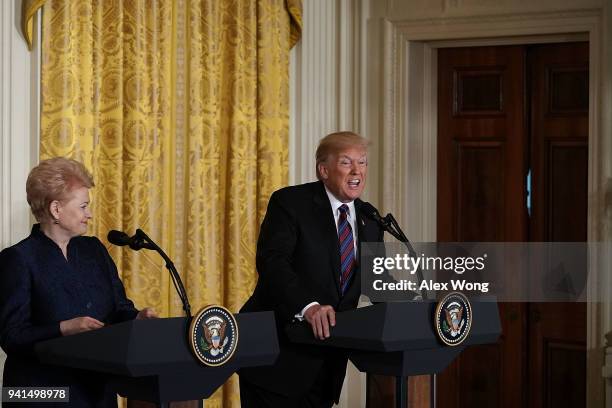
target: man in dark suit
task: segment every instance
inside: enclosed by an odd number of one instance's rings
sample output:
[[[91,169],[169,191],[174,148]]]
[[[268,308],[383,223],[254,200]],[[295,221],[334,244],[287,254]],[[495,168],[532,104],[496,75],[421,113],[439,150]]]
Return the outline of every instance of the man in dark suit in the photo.
[[[244,369],[240,371],[241,398],[243,407],[331,407],[339,398],[346,370],[347,357],[341,353],[320,347],[291,344],[284,334],[284,325],[294,321],[305,320],[311,325],[314,337],[324,339],[330,336],[330,326],[335,326],[335,312],[354,309],[357,305],[361,289],[358,242],[382,241],[383,232],[377,223],[359,214],[363,203],[359,198],[365,186],[367,167],[367,139],[351,132],[339,132],[328,135],[321,140],[316,153],[317,182],[284,188],[272,194],[260,232],[257,249],[257,267],[259,278],[254,292],[240,311],[247,312],[274,310],[279,334],[280,356],[273,366]]]

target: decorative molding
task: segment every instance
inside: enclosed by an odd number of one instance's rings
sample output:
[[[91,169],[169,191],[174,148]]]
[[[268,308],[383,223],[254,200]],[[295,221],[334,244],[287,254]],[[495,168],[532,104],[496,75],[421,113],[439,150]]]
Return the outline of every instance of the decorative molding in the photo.
[[[594,285],[589,285],[590,288],[597,285],[600,289],[604,307],[599,308],[591,307],[595,310],[599,309],[599,314],[591,313],[589,327],[601,322],[602,329],[606,334],[606,345],[604,363],[602,370],[602,375],[605,379],[605,398],[606,406],[612,405],[612,296],[612,277],[610,273],[603,273],[595,279]],[[596,207],[601,211],[602,217],[605,221],[598,227],[602,230],[600,240],[606,242],[607,252],[595,260],[599,271],[610,271],[612,267],[612,213],[612,163],[608,160],[602,164],[602,176],[606,177],[604,190],[600,205]],[[612,54],[609,50],[612,45],[612,6],[608,4],[603,20],[603,33],[600,48],[604,57],[602,63],[602,81],[600,86],[603,91],[601,95],[602,109],[608,107],[608,113],[612,103],[612,78],[610,74],[612,67]],[[612,132],[612,119],[609,114],[602,117],[601,134],[608,135]],[[612,148],[612,141],[604,136],[600,148],[602,152],[610,152]],[[590,358],[596,362],[601,358],[597,349]],[[598,225],[593,225],[592,229],[597,229]],[[591,334],[590,336],[596,335],[596,332]]]
[[[338,128],[338,91],[339,87],[338,78],[338,33],[339,29],[337,3],[324,0],[310,0],[303,3],[303,25],[302,36],[293,53],[293,76],[291,80],[292,96],[290,118],[290,148],[292,152],[290,166],[290,184],[299,184],[314,180],[315,176],[314,156],[318,140]]]
[[[433,48],[460,47],[489,46],[493,46],[516,45],[516,38],[500,37],[499,38],[454,40],[446,41],[442,40],[438,41],[428,41],[428,44]],[[569,33],[567,34],[553,34],[545,35],[523,36],[520,37],[521,44],[540,44],[551,43],[574,42],[589,41],[588,33]]]
[[[434,49],[426,43],[407,40],[392,22],[386,21],[384,33],[384,64],[382,106],[383,104],[381,142],[383,149],[381,160],[384,164],[381,175],[384,180],[381,200],[383,208],[394,213],[409,236],[416,241],[434,241],[436,237],[436,221],[437,139],[436,54]]]
[[[32,52],[28,51],[26,43],[20,32],[21,1],[2,1],[0,5],[0,75],[2,86],[0,106],[0,250],[17,242],[28,235],[31,225],[30,211],[26,199],[25,184],[29,171],[38,158],[39,122],[39,78],[40,48],[38,39],[40,35],[38,17],[35,15],[34,26],[39,28],[34,33],[36,45]],[[2,368],[6,357],[0,349],[0,384],[2,379]]]
[[[394,22],[392,24],[399,33],[409,36],[410,41],[425,41],[479,38],[486,39],[490,38],[560,34],[588,32],[593,28],[594,21],[601,18],[602,10],[598,9],[590,9],[577,11],[555,12],[519,13],[503,15],[490,15],[420,19]]]
[[[38,151],[38,79],[39,47],[30,53],[16,23],[20,19],[21,9],[20,2],[9,1],[1,3],[0,9],[2,22],[1,58],[2,97],[0,101],[1,122],[0,135],[0,155],[1,159],[0,176],[2,182],[0,204],[0,247],[4,248],[22,239],[28,234],[31,224],[30,213],[25,194],[25,182],[32,163],[36,163]]]
[[[356,35],[354,35],[356,26],[353,16],[357,14],[354,0],[338,0],[338,48],[337,52],[338,62],[338,70],[337,74],[338,86],[338,116],[337,123],[338,130],[342,130],[346,129],[358,131],[355,127],[355,117],[357,114],[355,107],[356,95],[358,92],[355,87],[354,78],[359,76],[359,66],[354,63],[355,42]]]
[[[393,212],[397,214],[397,204],[401,202],[398,196],[401,192],[397,185],[404,175],[400,160],[402,160],[398,146],[402,142],[402,138],[398,133],[399,124],[397,118],[402,116],[402,100],[397,99],[398,87],[405,83],[403,76],[398,76],[398,65],[403,65],[398,60],[398,55],[403,51],[397,47],[398,39],[392,24],[386,21],[382,28],[385,47],[383,49],[382,59],[386,62],[383,66],[383,84],[382,89],[383,93],[381,118],[381,134],[392,136],[380,138],[380,162],[379,166],[381,175],[380,179],[380,207],[382,212]],[[399,224],[404,226],[402,217],[398,217]],[[387,179],[390,174],[395,176],[394,180]]]
[[[329,133],[340,130],[352,130],[360,133],[360,114],[361,102],[360,81],[361,71],[359,65],[360,51],[362,4],[361,0],[310,0],[303,3],[303,24],[302,37],[292,52],[291,58],[290,91],[290,184],[298,184],[308,182],[316,179],[314,160],[316,148],[320,139]]]
[[[480,16],[486,17],[495,16],[515,15],[519,14],[523,15],[554,11],[576,11],[601,8],[606,0],[542,0],[534,1],[510,0],[415,0],[408,1],[395,0],[385,1],[387,8],[386,12],[390,19],[401,20],[430,18],[440,16],[451,17]]]

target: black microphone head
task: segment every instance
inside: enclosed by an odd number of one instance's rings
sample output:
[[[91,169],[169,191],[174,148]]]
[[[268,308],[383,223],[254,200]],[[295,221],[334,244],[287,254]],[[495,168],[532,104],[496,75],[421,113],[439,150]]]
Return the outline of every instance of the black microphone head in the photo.
[[[131,238],[125,233],[121,231],[114,230],[110,230],[107,236],[108,241],[112,244],[119,246],[123,246],[128,245],[131,243]]]
[[[378,211],[373,205],[368,202],[362,202],[360,206],[360,212],[361,212],[366,216],[371,219],[375,220],[379,220],[381,218]]]

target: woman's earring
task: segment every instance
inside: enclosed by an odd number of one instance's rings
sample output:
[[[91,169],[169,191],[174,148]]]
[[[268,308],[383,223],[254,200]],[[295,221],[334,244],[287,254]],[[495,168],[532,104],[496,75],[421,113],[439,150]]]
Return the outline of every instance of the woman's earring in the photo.
[[[59,224],[59,219],[54,219],[53,223],[54,221],[54,224]]]

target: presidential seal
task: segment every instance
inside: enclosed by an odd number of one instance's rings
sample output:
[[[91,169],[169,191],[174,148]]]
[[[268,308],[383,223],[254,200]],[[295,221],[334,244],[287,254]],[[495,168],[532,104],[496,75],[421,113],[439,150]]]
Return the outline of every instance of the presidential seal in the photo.
[[[212,305],[202,308],[193,318],[190,325],[189,336],[189,340],[192,351],[199,361],[208,366],[220,366],[228,362],[236,350],[238,343],[238,327],[235,318],[231,312],[225,308],[220,306]]]
[[[434,317],[434,326],[440,340],[447,345],[452,346],[460,345],[467,337],[471,329],[472,315],[472,310],[471,305],[467,297],[459,292],[452,292],[447,295],[438,303]]]

